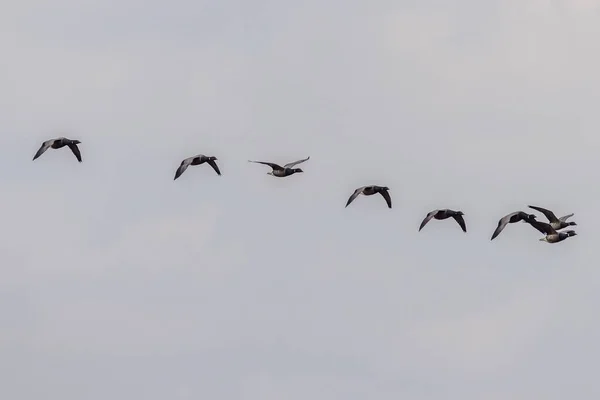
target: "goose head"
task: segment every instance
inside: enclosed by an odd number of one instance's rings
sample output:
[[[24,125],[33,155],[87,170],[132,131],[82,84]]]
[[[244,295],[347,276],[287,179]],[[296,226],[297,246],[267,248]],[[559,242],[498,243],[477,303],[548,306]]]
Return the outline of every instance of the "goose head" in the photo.
[[[303,173],[303,170],[300,168],[296,168],[292,170],[294,171],[292,172],[299,173]]]

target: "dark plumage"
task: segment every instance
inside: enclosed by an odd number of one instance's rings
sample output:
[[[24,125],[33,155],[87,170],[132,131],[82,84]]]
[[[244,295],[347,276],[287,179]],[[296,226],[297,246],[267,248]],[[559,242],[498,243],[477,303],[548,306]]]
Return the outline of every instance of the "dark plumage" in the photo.
[[[41,156],[45,152],[50,148],[55,149],[59,149],[63,147],[68,146],[79,162],[82,162],[82,159],[80,151],[77,145],[81,143],[79,140],[73,140],[63,137],[58,138],[49,140],[43,142],[41,146],[33,158],[35,160]]]
[[[569,226],[574,226],[578,225],[574,222],[566,222],[568,218],[573,217],[574,213],[569,214],[557,219],[556,215],[552,211],[545,209],[541,207],[533,206],[529,205],[529,207],[540,212],[544,214],[548,220],[550,224],[555,230],[559,230],[565,228]]]
[[[286,177],[294,174],[295,173],[301,173],[304,171],[299,168],[292,168],[296,165],[304,162],[310,159],[310,155],[309,157],[293,162],[284,165],[283,167],[277,164],[269,162],[257,161],[248,160],[249,162],[262,164],[270,166],[272,169],[272,171],[267,173],[268,174],[277,177]]]
[[[536,229],[546,236],[538,240],[543,241],[550,243],[556,243],[564,240],[569,237],[577,235],[577,234],[574,230],[570,230],[561,232],[557,232],[550,224],[538,221],[534,221],[529,224]]]
[[[176,171],[174,179],[175,180],[180,177],[187,168],[191,165],[200,165],[206,163],[210,165],[220,177],[221,173],[216,163],[217,158],[213,156],[206,156],[202,154],[198,154],[198,155],[184,159]]]
[[[385,200],[388,206],[388,208],[392,208],[391,198],[388,192],[390,188],[374,185],[364,186],[356,189],[353,193],[349,198],[347,202],[345,207],[348,207],[349,204],[353,202],[356,197],[361,194],[368,196],[373,195],[377,193],[381,194]]]
[[[433,218],[437,220],[443,220],[447,219],[451,217],[457,222],[463,231],[463,232],[467,232],[466,225],[463,217],[464,213],[461,211],[456,211],[448,209],[442,209],[438,210],[434,210],[428,213],[426,217],[423,220],[419,228],[419,231]]]
[[[533,214],[528,214],[522,211],[518,211],[512,213],[505,216],[499,220],[498,225],[491,238],[492,241],[495,238],[500,234],[507,224],[522,221],[529,223],[535,220],[536,216]]]

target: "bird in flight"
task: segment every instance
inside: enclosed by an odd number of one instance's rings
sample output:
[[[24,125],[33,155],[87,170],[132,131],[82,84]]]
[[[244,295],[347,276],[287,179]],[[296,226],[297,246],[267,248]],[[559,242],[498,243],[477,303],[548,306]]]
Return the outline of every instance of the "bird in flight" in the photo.
[[[557,232],[550,224],[543,222],[538,221],[534,221],[530,223],[533,227],[545,235],[543,238],[539,239],[540,241],[544,241],[548,243],[556,243],[564,240],[570,237],[578,234],[573,230]]]
[[[248,160],[249,162],[262,164],[270,166],[272,169],[272,171],[267,173],[268,174],[277,177],[286,177],[294,174],[295,173],[300,173],[305,172],[299,168],[292,168],[296,165],[304,162],[310,159],[310,155],[309,157],[293,162],[284,165],[283,167],[277,164],[269,162],[258,161]]]
[[[80,151],[77,145],[81,143],[79,140],[73,140],[63,137],[58,137],[60,138],[51,139],[43,142],[41,146],[33,158],[34,161],[41,156],[45,152],[50,148],[55,149],[59,149],[68,146],[75,156],[79,162],[82,162],[82,159]]]
[[[507,224],[511,223],[515,223],[521,221],[523,221],[531,224],[535,219],[537,217],[533,214],[528,214],[522,211],[516,211],[505,216],[499,220],[497,227],[494,232],[490,240],[495,239],[503,230]]]
[[[443,220],[447,219],[451,217],[457,222],[463,231],[463,232],[467,232],[466,225],[463,217],[464,213],[461,211],[456,211],[448,209],[441,209],[439,210],[434,210],[428,213],[422,222],[419,228],[419,231],[433,218],[437,220]]]
[[[345,207],[346,207],[355,200],[357,196],[361,194],[367,196],[373,195],[379,192],[385,200],[388,206],[388,208],[392,208],[391,198],[388,192],[389,188],[385,186],[369,185],[370,186],[365,186],[357,188],[349,198],[347,202]]]
[[[221,173],[216,163],[217,158],[213,156],[206,156],[202,154],[199,154],[192,157],[187,158],[183,160],[178,168],[177,168],[174,179],[175,180],[181,176],[190,165],[200,165],[206,163],[210,165],[220,177]]]
[[[555,214],[551,211],[537,206],[533,206],[529,205],[529,207],[542,213],[545,215],[553,229],[558,230],[565,228],[569,226],[575,226],[578,224],[574,222],[567,222],[567,220],[575,214],[573,213],[569,214],[559,218],[557,218]]]

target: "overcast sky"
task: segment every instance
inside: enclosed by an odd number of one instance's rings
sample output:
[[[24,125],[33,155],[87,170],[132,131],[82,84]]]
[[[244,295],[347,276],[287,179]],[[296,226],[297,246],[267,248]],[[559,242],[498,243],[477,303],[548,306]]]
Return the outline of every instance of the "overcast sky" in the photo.
[[[5,3],[0,14],[0,170],[2,218],[0,232],[0,398],[23,400],[192,399],[305,400],[353,399],[472,400],[598,399],[600,273],[595,252],[600,138],[600,3],[594,0],[322,1],[229,0],[177,1],[24,0]],[[579,235],[554,245],[537,241],[542,235],[523,223],[511,225],[492,243],[489,239],[500,217],[533,204],[551,209],[560,216],[574,211]],[[68,149],[50,150],[33,163],[32,158],[42,141],[61,135],[80,140],[84,162],[79,164]],[[268,175],[269,167],[246,162],[249,158],[284,163],[308,156],[303,172],[282,180]],[[465,212],[467,235],[452,221],[431,221],[420,233],[416,230],[428,210],[451,207]],[[346,209],[345,202],[355,188],[369,183],[389,186],[395,208],[388,210],[381,196],[360,197]],[[175,183],[172,177],[181,160],[198,153],[218,156],[221,178],[206,165],[191,167]]]

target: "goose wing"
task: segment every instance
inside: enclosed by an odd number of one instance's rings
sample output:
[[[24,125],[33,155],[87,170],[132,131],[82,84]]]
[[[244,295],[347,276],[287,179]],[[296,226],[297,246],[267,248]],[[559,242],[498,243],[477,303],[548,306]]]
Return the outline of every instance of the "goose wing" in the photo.
[[[175,174],[174,179],[175,180],[181,176],[185,171],[191,163],[195,157],[191,157],[183,160],[180,165],[177,169]]]
[[[218,166],[214,160],[207,160],[208,163],[219,176],[221,175],[221,173]]]
[[[388,191],[386,190],[381,190],[379,193],[382,195],[385,200],[387,204],[390,209],[392,208],[392,204],[390,195]]]
[[[494,239],[501,233],[508,223],[511,217],[517,214],[519,212],[515,212],[502,217],[499,221],[497,227],[494,232],[490,240]]]
[[[353,202],[358,195],[361,194],[366,187],[367,186],[362,186],[364,187],[357,188],[349,198],[347,202],[345,207],[348,207],[349,204]]]
[[[68,145],[68,146],[79,162],[82,162],[82,159],[80,151],[77,145],[78,144],[72,143]]]
[[[536,221],[531,221],[533,222],[528,222],[530,225],[542,233],[546,235],[556,234],[556,230],[549,224],[544,222]]]
[[[258,161],[248,160],[249,162],[262,164],[270,166],[273,170],[282,170],[283,168],[279,165],[274,163]]]
[[[568,221],[566,220],[572,217],[573,215],[574,217],[574,213],[570,213],[572,214],[569,214],[559,218],[559,221],[564,222]]]
[[[460,226],[463,231],[463,232],[467,233],[466,224],[462,215],[453,215],[452,217]]]
[[[310,159],[310,155],[309,157],[293,162],[289,163],[284,165],[284,168],[291,168],[298,164],[302,163]]]
[[[44,141],[41,146],[36,153],[33,158],[33,160],[35,160],[43,154],[47,149],[51,147],[55,140],[56,139],[52,139],[50,140]]]
[[[559,222],[558,218],[555,215],[552,211],[545,209],[540,207],[534,206],[529,205],[529,208],[531,208],[540,212],[544,214],[549,221],[553,223]]]
[[[419,231],[421,231],[426,224],[431,220],[438,211],[439,210],[434,210],[430,212],[426,215],[426,216],[421,223],[420,228],[419,226]]]

